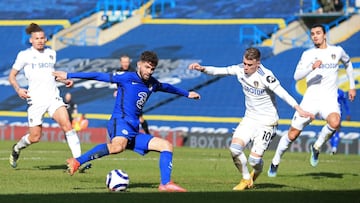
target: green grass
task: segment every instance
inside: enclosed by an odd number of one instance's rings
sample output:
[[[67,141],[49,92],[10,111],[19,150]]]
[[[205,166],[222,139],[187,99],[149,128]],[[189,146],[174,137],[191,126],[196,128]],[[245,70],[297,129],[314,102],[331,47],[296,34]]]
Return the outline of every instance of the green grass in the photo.
[[[173,180],[190,191],[185,193],[158,193],[157,189],[159,182],[158,153],[152,152],[145,156],[141,156],[131,151],[127,151],[121,154],[109,156],[93,161],[93,167],[85,173],[77,173],[73,176],[69,176],[65,171],[65,160],[71,155],[66,143],[57,143],[41,142],[26,149],[21,152],[18,168],[12,169],[8,162],[11,147],[15,142],[4,141],[0,142],[0,202],[97,202],[193,202],[292,202],[360,202],[360,155],[346,155],[339,154],[332,156],[325,154],[320,154],[320,162],[317,168],[310,167],[308,153],[286,153],[279,168],[278,177],[274,178],[267,177],[266,173],[274,151],[267,151],[264,158],[264,173],[256,180],[254,189],[240,192],[233,192],[231,188],[240,181],[241,176],[234,166],[228,149],[209,149],[175,148],[173,164]],[[130,186],[127,192],[114,193],[107,190],[105,186],[105,180],[107,172],[116,168],[123,169],[130,175]],[[84,152],[95,145],[82,145]]]

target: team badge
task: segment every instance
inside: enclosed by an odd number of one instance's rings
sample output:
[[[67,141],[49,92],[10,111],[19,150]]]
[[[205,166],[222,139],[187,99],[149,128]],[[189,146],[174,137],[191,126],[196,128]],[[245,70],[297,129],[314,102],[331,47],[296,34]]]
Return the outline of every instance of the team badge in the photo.
[[[151,91],[153,90],[153,87],[151,83],[148,88],[150,92]]]
[[[334,61],[336,57],[336,55],[335,54],[331,54],[331,57]]]
[[[258,81],[254,81],[254,87],[258,88],[257,87],[259,86],[259,82]]]
[[[54,58],[54,56],[53,55],[49,55],[50,59],[53,60]]]
[[[276,82],[276,78],[275,78],[272,76],[267,76],[266,78],[267,82],[272,83]]]

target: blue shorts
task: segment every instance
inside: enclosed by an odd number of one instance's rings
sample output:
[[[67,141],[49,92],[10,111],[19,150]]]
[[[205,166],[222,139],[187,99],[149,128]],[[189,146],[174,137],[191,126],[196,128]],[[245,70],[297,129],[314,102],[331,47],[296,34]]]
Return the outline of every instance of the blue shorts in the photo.
[[[139,133],[139,128],[134,127],[127,122],[126,120],[113,118],[109,120],[108,127],[108,133],[111,141],[115,137],[119,136],[127,138],[128,141],[126,149],[129,149],[140,154],[140,155],[144,155],[149,152],[148,147],[148,145],[150,141],[153,137],[152,135]]]

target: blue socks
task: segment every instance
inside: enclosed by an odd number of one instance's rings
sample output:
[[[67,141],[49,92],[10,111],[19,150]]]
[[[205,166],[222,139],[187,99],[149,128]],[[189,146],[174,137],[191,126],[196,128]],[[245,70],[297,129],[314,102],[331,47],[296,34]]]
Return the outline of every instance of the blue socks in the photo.
[[[108,148],[106,143],[102,144],[100,144],[96,146],[82,155],[80,157],[76,158],[80,163],[80,165],[89,161],[92,160],[108,155],[109,155],[109,153]]]
[[[164,152],[160,152],[159,167],[160,168],[161,184],[164,185],[170,182],[171,180],[172,165],[172,161],[173,153],[168,151],[162,151]]]

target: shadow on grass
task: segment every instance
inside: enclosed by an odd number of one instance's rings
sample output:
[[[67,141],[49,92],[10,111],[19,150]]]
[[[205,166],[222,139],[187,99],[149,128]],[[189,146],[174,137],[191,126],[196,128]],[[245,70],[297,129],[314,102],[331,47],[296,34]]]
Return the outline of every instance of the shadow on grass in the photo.
[[[38,166],[34,166],[33,168],[41,170],[66,170],[67,168],[68,167],[64,164],[59,164],[61,165],[48,165]]]
[[[298,175],[298,177],[313,177],[315,179],[329,178],[333,178],[342,179],[344,175],[360,176],[357,174],[350,174],[338,173],[324,172],[320,172],[318,173],[309,173]]]
[[[157,188],[158,186],[158,184],[152,183],[142,183],[136,184],[138,183],[133,183],[129,189],[128,188],[126,192],[120,192],[123,193],[127,193],[131,192],[132,189],[139,188]],[[85,187],[76,187],[72,190],[79,192],[86,192],[88,190],[95,189],[100,191],[104,191],[104,187],[91,187],[93,188]],[[83,180],[82,182],[84,182]],[[156,191],[155,189],[154,191]]]
[[[252,190],[237,192],[198,192],[176,193],[162,193],[158,192],[150,193],[113,192],[103,193],[78,193],[56,194],[34,194],[0,195],[0,202],[18,202],[37,203],[41,202],[62,203],[64,202],[69,203],[74,202],[79,203],[98,202],[113,203],[111,202],[122,203],[128,202],[141,203],[141,202],[148,203],[160,203],[164,202],[169,203],[185,202],[208,203],[215,203],[224,202],[228,203],[237,202],[252,202],[256,203],[273,202],[289,202],[293,203],[302,202],[324,202],[328,203],[337,202],[360,202],[359,191],[308,191],[286,192],[287,191],[268,192]]]

